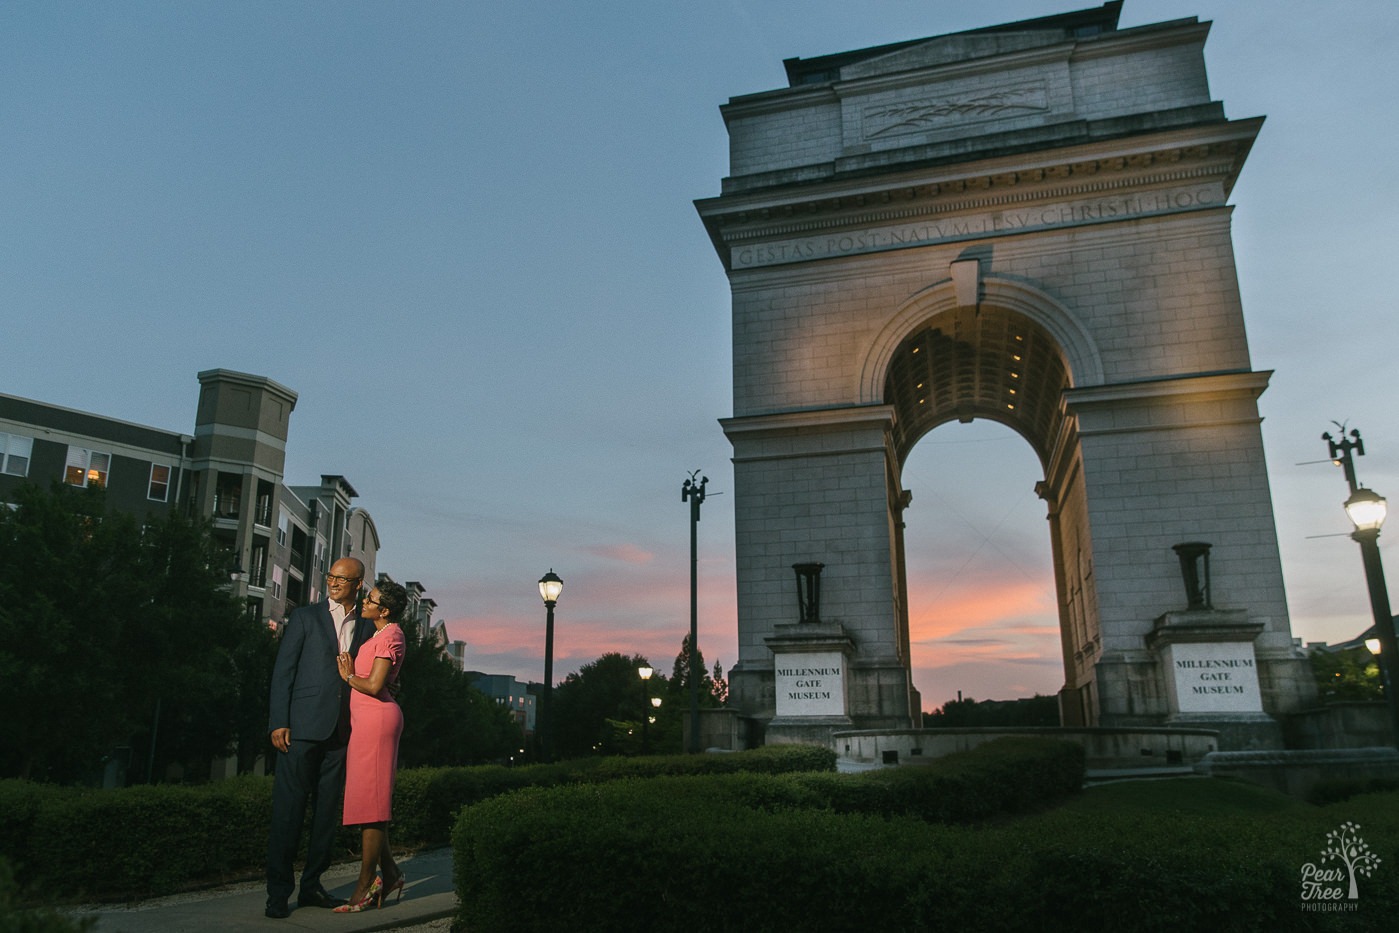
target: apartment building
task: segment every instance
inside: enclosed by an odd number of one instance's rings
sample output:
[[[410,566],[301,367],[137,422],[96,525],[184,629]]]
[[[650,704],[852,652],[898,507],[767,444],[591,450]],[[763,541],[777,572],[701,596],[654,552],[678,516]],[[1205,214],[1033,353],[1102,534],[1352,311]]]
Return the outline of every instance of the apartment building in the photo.
[[[155,517],[182,506],[210,519],[215,537],[227,554],[231,587],[244,602],[250,617],[278,625],[293,607],[317,601],[324,595],[324,574],[334,560],[350,555],[364,561],[367,580],[374,580],[379,537],[370,513],[352,503],[359,495],[344,475],[324,474],[317,485],[289,486],[284,481],[285,449],[297,393],[269,378],[222,369],[199,372],[200,395],[192,434],[156,428],[0,393],[0,501],[9,501],[20,484],[59,482],[73,487],[104,486],[111,506],[140,518]],[[432,609],[418,585],[418,603]]]

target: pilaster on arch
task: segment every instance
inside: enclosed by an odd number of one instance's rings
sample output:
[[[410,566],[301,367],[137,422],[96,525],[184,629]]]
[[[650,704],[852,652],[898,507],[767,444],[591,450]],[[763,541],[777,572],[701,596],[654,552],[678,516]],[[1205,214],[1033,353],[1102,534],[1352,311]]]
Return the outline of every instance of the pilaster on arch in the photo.
[[[1042,327],[1059,345],[1065,356],[1071,386],[1101,385],[1104,372],[1100,353],[1092,337],[1064,307],[1044,292],[1023,282],[996,275],[982,275],[977,305],[994,305],[1021,314]],[[877,404],[883,401],[885,381],[893,355],[903,340],[919,326],[939,314],[955,310],[961,306],[953,279],[949,277],[931,285],[910,297],[889,319],[870,343],[859,371],[857,394],[861,404]]]

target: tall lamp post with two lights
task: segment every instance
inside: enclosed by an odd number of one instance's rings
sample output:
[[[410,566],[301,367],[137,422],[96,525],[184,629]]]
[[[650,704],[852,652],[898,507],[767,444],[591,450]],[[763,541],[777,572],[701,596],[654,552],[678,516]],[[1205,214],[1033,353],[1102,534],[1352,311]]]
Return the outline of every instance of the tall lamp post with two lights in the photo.
[[[1332,461],[1342,467],[1350,489],[1344,508],[1355,528],[1351,536],[1360,546],[1376,632],[1394,743],[1399,747],[1399,698],[1394,687],[1399,681],[1399,641],[1396,636],[1377,539],[1387,514],[1387,502],[1384,497],[1360,485],[1356,478],[1352,453],[1364,456],[1364,447],[1358,428],[1336,440],[1328,432],[1321,436],[1327,441]]]
[[[546,627],[544,687],[540,711],[541,758],[546,763],[552,761],[552,733],[553,725],[551,712],[553,647],[554,637],[554,610],[564,582],[551,569],[538,582],[539,592],[547,610]]]
[[[701,472],[696,469],[682,485],[682,500],[690,503],[690,645],[689,672],[689,704],[690,738],[687,750],[691,753],[699,753],[699,717],[698,694],[702,671],[699,667],[699,652],[697,644],[697,525],[700,520],[700,507],[705,498],[705,488],[708,481],[707,477],[694,478]]]

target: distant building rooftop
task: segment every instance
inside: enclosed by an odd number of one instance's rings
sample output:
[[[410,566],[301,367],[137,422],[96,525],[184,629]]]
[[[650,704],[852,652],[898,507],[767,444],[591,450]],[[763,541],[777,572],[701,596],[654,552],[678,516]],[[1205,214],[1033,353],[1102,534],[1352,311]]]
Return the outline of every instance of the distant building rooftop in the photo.
[[[1112,0],[1100,7],[1001,24],[817,57],[809,59],[795,58],[783,60],[790,86],[818,84],[839,79],[841,67],[884,55],[938,38],[1010,32],[1062,31],[1066,38],[1080,38],[1116,31],[1123,0]]]

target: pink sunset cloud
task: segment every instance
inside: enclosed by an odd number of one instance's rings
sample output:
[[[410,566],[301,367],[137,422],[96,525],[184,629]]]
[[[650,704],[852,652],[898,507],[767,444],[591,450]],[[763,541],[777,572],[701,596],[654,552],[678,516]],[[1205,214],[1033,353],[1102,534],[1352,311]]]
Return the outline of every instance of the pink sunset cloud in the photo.
[[[965,696],[980,699],[1010,699],[1057,692],[1063,681],[1056,602],[1052,581],[1023,580],[1018,582],[980,580],[981,573],[962,574],[955,583],[936,586],[910,584],[910,638],[914,682],[922,694],[924,710],[936,708],[962,691]]]

